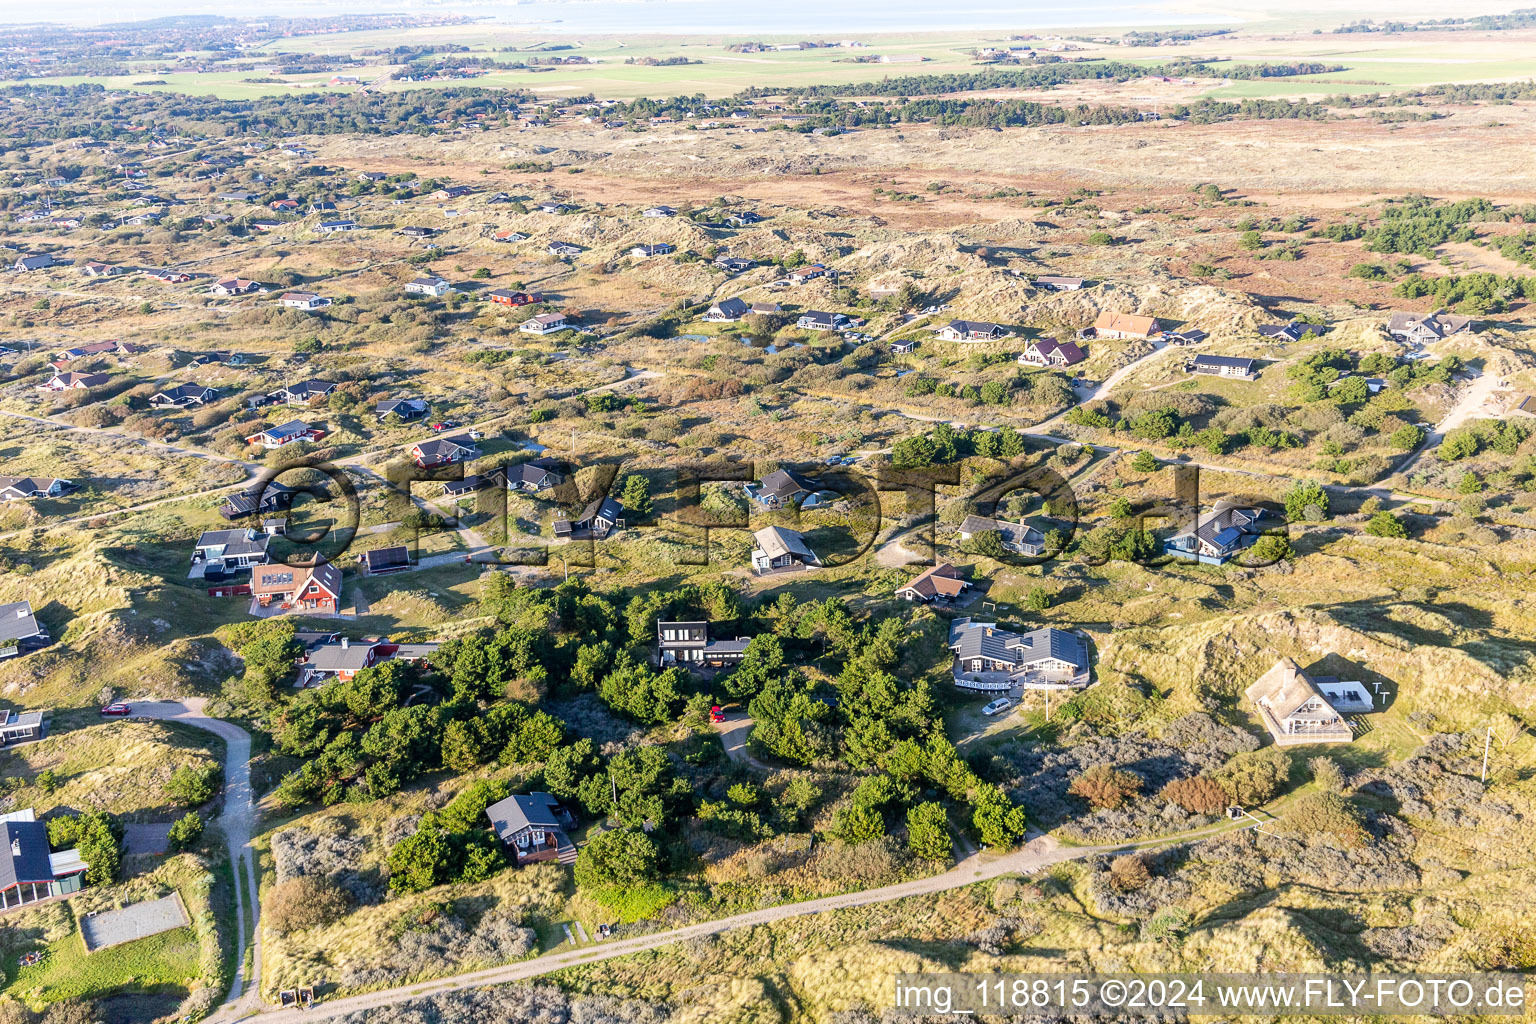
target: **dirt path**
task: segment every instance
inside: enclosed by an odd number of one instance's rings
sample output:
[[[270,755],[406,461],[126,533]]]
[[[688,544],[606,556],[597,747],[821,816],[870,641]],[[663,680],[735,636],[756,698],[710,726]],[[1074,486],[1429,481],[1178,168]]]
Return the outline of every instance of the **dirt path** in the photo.
[[[1461,394],[1452,409],[1426,435],[1420,447],[1399,466],[1396,472],[1405,475],[1426,452],[1438,445],[1449,432],[1461,426],[1471,419],[1481,416],[1499,416],[1502,411],[1488,407],[1494,395],[1499,389],[1501,381],[1497,374],[1480,371]]]
[[[725,721],[713,723],[714,728],[720,736],[725,752],[730,760],[746,763],[757,769],[767,772],[775,770],[770,766],[754,758],[748,750],[747,740],[754,721],[743,711],[734,710],[725,713]]]
[[[137,702],[132,705],[134,718],[173,720],[217,734],[226,742],[224,805],[218,823],[226,839],[235,883],[237,942],[236,970],[230,992],[220,1015],[235,1016],[256,1008],[261,961],[260,936],[256,923],[259,913],[258,885],[250,843],[255,821],[255,812],[249,774],[251,743],[250,735],[232,723],[209,717],[204,712],[204,698],[188,698],[183,702]],[[251,923],[252,969],[250,979],[245,979],[246,931],[247,907]]]
[[[1233,826],[1225,823],[1183,835],[1114,846],[1062,847],[1049,837],[1036,838],[1017,851],[988,859],[983,853],[969,856],[944,873],[914,881],[758,910],[662,932],[546,955],[513,964],[318,1004],[309,1010],[275,1010],[259,1015],[264,1024],[296,1024],[389,1005],[431,995],[529,979],[584,963],[591,963],[661,948],[684,940],[815,914],[946,891],[989,879],[1016,874],[1031,875],[1053,864],[1108,853],[1200,839],[1251,826],[1255,823]]]
[[[1098,386],[1087,393],[1078,395],[1078,405],[1083,405],[1109,396],[1115,387],[1148,361],[1171,347],[1165,342],[1154,342],[1154,350],[1135,359],[1114,371]],[[1048,428],[1064,420],[1067,410],[1037,425],[1035,429]]]

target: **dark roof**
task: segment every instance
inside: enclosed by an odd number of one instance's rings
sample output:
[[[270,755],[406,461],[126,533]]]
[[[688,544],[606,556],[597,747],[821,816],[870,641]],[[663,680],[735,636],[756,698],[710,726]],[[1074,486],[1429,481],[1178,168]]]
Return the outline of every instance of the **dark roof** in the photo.
[[[291,396],[306,396],[310,397],[327,394],[337,386],[335,383],[314,379],[309,379],[277,390],[271,393],[272,395],[285,394]]]
[[[528,462],[508,467],[508,478],[511,482],[528,484],[557,486],[564,481],[564,475],[559,470],[557,461],[546,459],[537,459]]]
[[[956,319],[950,321],[947,327],[956,332],[966,334],[985,334],[1006,333],[1006,328],[999,324],[988,322],[984,322]]]
[[[714,304],[711,311],[726,316],[738,318],[747,315],[749,310],[747,304],[738,297],[731,297],[720,301]]]
[[[402,545],[369,550],[362,553],[365,564],[370,571],[387,567],[406,566],[410,564],[409,553],[407,547]]]
[[[379,416],[384,417],[392,413],[404,415],[416,415],[424,413],[428,407],[425,401],[415,398],[404,398],[400,399],[390,399],[379,402],[376,406],[376,411]]]
[[[485,812],[495,833],[504,840],[529,827],[541,827],[559,830],[565,826],[558,801],[548,793],[537,792],[530,794],[518,794],[510,796],[487,807]]]
[[[757,493],[760,497],[769,496],[781,499],[789,498],[797,494],[813,492],[816,488],[813,484],[786,470],[778,469],[764,477],[758,486]]]
[[[1078,345],[1069,341],[1065,342],[1052,338],[1040,338],[1027,347],[1036,350],[1042,358],[1049,359],[1052,353],[1060,351],[1068,366],[1084,360],[1086,356]]]
[[[474,451],[476,447],[472,439],[467,435],[456,435],[451,437],[430,439],[419,443],[414,447],[421,457],[437,457],[441,455],[451,455],[455,450]]]
[[[1197,355],[1194,360],[1195,365],[1232,368],[1237,368],[1250,371],[1253,363],[1253,359],[1208,355]]]
[[[46,826],[40,822],[9,821],[0,823],[0,891],[24,882],[52,882],[54,877],[49,857],[49,846]]]
[[[834,327],[840,320],[846,319],[845,315],[839,313],[815,310],[806,310],[799,317],[799,321],[807,321],[814,324],[823,324]]]
[[[17,641],[38,635],[42,631],[28,600],[0,604],[0,641]]]
[[[621,503],[610,497],[604,497],[595,500],[585,508],[578,522],[588,523],[599,517],[611,522],[616,522],[623,514],[624,509]]]
[[[952,626],[950,645],[961,659],[981,657],[1022,667],[1050,657],[1084,669],[1089,665],[1086,643],[1077,635],[1050,627],[1041,628],[1022,634],[999,628],[994,624],[973,622],[967,619],[958,621]]]

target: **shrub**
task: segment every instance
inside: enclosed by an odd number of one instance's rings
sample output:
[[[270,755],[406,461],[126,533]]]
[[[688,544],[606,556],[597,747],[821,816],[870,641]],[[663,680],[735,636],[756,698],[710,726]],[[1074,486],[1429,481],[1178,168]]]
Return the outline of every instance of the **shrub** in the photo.
[[[947,813],[938,802],[926,802],[913,807],[907,814],[908,844],[913,853],[922,858],[933,861],[947,861],[952,854],[952,844],[948,829]]]
[[[1146,473],[1155,472],[1158,468],[1157,460],[1150,452],[1142,451],[1137,453],[1131,464],[1132,469],[1138,472]]]
[[[175,770],[167,784],[167,792],[179,803],[185,806],[199,806],[206,803],[217,793],[222,781],[222,771],[218,763],[208,762],[196,765],[182,765]]]
[[[1308,766],[1314,780],[1324,791],[1338,793],[1345,789],[1346,781],[1342,769],[1336,760],[1323,754],[1309,759]]]
[[[1290,805],[1281,822],[1282,829],[1290,834],[1350,847],[1364,846],[1368,838],[1360,812],[1353,804],[1338,794],[1331,792],[1307,794]]]
[[[55,850],[77,847],[82,858],[90,865],[84,879],[91,884],[104,885],[117,881],[121,858],[120,844],[123,832],[122,824],[105,811],[86,811],[78,816],[62,816],[51,819],[46,823],[50,847]]]
[[[606,831],[590,838],[578,857],[574,872],[576,882],[582,889],[592,889],[610,885],[639,886],[655,880],[659,873],[657,845],[642,831],[633,827]]]
[[[1122,890],[1135,890],[1145,886],[1151,881],[1151,874],[1144,859],[1139,854],[1131,853],[1114,858],[1110,866],[1110,880],[1113,885]]]
[[[1230,796],[1222,786],[1207,777],[1178,778],[1165,785],[1160,794],[1163,799],[1179,806],[1192,813],[1205,814],[1218,814],[1230,803]]]
[[[856,805],[839,809],[836,813],[829,833],[835,838],[851,845],[855,845],[879,838],[886,833],[882,815],[875,807],[864,805]]]
[[[1407,532],[1402,522],[1391,512],[1383,510],[1374,514],[1366,525],[1365,532],[1371,536],[1402,539],[1407,537]]]
[[[1321,512],[1319,519],[1326,518],[1329,508],[1329,498],[1327,493],[1316,480],[1300,481],[1285,494],[1284,499],[1287,517],[1292,521],[1312,518],[1306,514],[1308,509],[1315,508]]]
[[[1279,793],[1289,780],[1290,761],[1278,748],[1271,747],[1262,750],[1237,755],[1210,776],[1229,792],[1237,803],[1248,806],[1265,803]]]
[[[309,875],[297,877],[273,886],[263,904],[262,913],[263,922],[278,935],[334,923],[350,909],[351,901],[347,892],[328,879],[320,876]]]
[[[1074,779],[1069,788],[1069,793],[1087,800],[1095,809],[1120,807],[1125,801],[1139,792],[1142,786],[1142,779],[1133,773],[1101,763],[1090,768]]]
[[[172,825],[168,833],[168,839],[172,847],[177,850],[185,850],[194,846],[201,837],[204,829],[204,822],[196,812],[189,812]]]

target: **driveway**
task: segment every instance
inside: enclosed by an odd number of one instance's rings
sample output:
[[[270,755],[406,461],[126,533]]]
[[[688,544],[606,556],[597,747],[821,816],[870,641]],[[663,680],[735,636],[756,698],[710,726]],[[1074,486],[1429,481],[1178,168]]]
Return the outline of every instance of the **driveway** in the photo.
[[[1461,393],[1452,409],[1426,436],[1420,447],[1398,467],[1396,473],[1405,474],[1416,464],[1423,454],[1442,442],[1446,435],[1472,419],[1482,417],[1500,417],[1503,410],[1490,406],[1491,401],[1502,383],[1497,375],[1490,372],[1479,372]]]
[[[754,721],[742,710],[733,710],[725,713],[725,721],[712,723],[714,728],[720,736],[725,752],[730,760],[749,764],[753,767],[763,771],[773,771],[772,767],[752,757],[748,750],[747,740]]]

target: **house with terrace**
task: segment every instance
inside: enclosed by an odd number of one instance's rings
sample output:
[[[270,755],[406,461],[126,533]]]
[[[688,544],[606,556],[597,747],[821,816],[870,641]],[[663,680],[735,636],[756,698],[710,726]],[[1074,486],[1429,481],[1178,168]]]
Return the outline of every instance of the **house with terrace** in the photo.
[[[275,479],[228,496],[219,510],[221,516],[230,521],[257,514],[264,515],[284,510],[291,506],[295,496],[292,488]]]
[[[1354,739],[1354,731],[1343,716],[1347,713],[1365,713],[1374,710],[1374,701],[1360,682],[1341,682],[1335,677],[1313,677],[1302,671],[1295,661],[1287,657],[1280,660],[1245,690],[1245,696],[1253,705],[1261,721],[1279,746],[1319,743],[1347,743]]]
[[[895,597],[912,602],[945,606],[958,599],[970,589],[970,583],[964,579],[960,571],[948,563],[941,563],[926,569],[911,581],[895,591]]]
[[[332,301],[315,293],[300,291],[289,291],[279,297],[279,304],[286,308],[308,311],[314,311],[330,305]]]
[[[55,392],[74,390],[85,390],[106,384],[110,378],[104,373],[58,372],[47,381],[37,387],[41,390]]]
[[[1086,355],[1080,346],[1073,342],[1063,342],[1052,338],[1046,337],[1031,341],[1017,359],[1019,365],[1042,367],[1065,368],[1086,360]]]
[[[968,617],[953,621],[948,643],[955,656],[953,672],[955,684],[961,688],[986,692],[1006,692],[1016,689],[1069,689],[1085,686],[1090,682],[1091,666],[1086,639],[1076,634],[1048,626],[1020,634],[999,627],[994,623],[976,621]]]
[[[1053,275],[1042,275],[1036,277],[1034,281],[1035,286],[1040,289],[1061,292],[1081,290],[1088,283],[1084,278]]]
[[[433,297],[442,297],[453,291],[451,284],[443,278],[432,276],[416,278],[405,284],[404,290],[407,294],[422,295]]]
[[[243,571],[268,562],[270,535],[249,527],[204,531],[196,543],[192,557],[192,566],[188,579],[200,579],[211,575],[215,577]]]
[[[695,667],[724,668],[739,664],[744,657],[751,638],[739,637],[728,640],[715,640],[710,637],[710,623],[703,621],[684,622],[658,622],[658,663],[664,667],[678,664]]]
[[[455,499],[484,491],[493,491],[508,487],[506,475],[500,469],[496,469],[484,474],[468,474],[460,480],[449,480],[443,481],[441,494],[445,497]]]
[[[1142,315],[1120,313],[1106,310],[1099,313],[1093,325],[1080,333],[1080,338],[1119,339],[1147,339],[1160,336],[1161,330],[1156,318]]]
[[[749,307],[742,299],[733,297],[718,301],[711,305],[704,318],[706,322],[724,323],[737,321],[749,314]]]
[[[779,469],[770,473],[759,482],[746,484],[744,489],[748,497],[766,509],[773,510],[789,507],[813,506],[818,504],[817,495],[818,489],[815,483],[787,470]]]
[[[815,310],[807,310],[798,317],[795,325],[800,329],[827,332],[840,330],[848,324],[848,317],[841,313]]]
[[[434,438],[420,442],[413,446],[410,453],[413,460],[418,467],[425,468],[462,462],[476,458],[480,455],[480,451],[472,438],[467,433],[443,438]]]
[[[339,636],[330,641],[309,646],[300,661],[296,687],[301,689],[323,685],[333,680],[344,682],[351,680],[358,672],[395,659],[421,665],[441,646],[437,641],[417,643],[394,643],[384,639],[370,640],[354,640]]]
[[[290,444],[316,441],[325,435],[326,430],[319,427],[313,427],[300,420],[292,420],[246,437],[247,444],[259,445],[268,450],[278,449]]]
[[[564,313],[550,312],[535,315],[522,323],[519,327],[519,332],[540,335],[545,335],[561,332],[571,328]]]
[[[1251,381],[1257,380],[1259,376],[1252,359],[1201,354],[1196,356],[1185,368],[1191,374],[1214,376]]]
[[[610,497],[601,497],[590,502],[574,520],[556,520],[553,524],[553,531],[556,537],[566,537],[572,539],[605,539],[614,529],[624,529],[624,507],[621,502]]]
[[[70,896],[81,888],[84,873],[90,868],[77,849],[50,852],[47,826],[36,820],[32,809],[0,814],[0,913],[50,899]]]
[[[1307,323],[1299,320],[1294,319],[1285,324],[1279,325],[1263,325],[1257,328],[1257,332],[1260,336],[1283,342],[1299,342],[1309,334],[1315,337],[1323,335],[1327,331],[1326,327]]]
[[[38,620],[28,600],[0,604],[0,659],[15,657],[46,646],[52,641],[47,628]]]
[[[509,488],[531,493],[536,493],[560,486],[567,478],[558,460],[547,457],[542,457],[530,461],[506,467],[506,480]]]
[[[184,409],[205,404],[219,397],[216,388],[190,382],[171,386],[152,395],[149,400],[151,407],[157,409]]]
[[[41,739],[44,734],[43,711],[20,712],[7,710],[0,712],[0,747],[31,742]]]
[[[377,404],[375,410],[377,419],[382,422],[392,415],[404,422],[412,422],[426,417],[429,411],[429,404],[422,399],[416,398],[385,399]]]
[[[310,567],[278,565],[256,567],[252,570],[251,595],[251,614],[263,615],[286,611],[315,614],[337,614],[342,593],[341,572],[334,565],[324,564]]]
[[[74,489],[72,481],[56,478],[0,476],[0,502],[27,500],[37,498],[58,497]]]
[[[574,817],[549,793],[535,792],[528,794],[515,794],[489,806],[485,813],[497,837],[513,854],[518,866],[539,861],[554,861],[567,865],[574,865],[578,854],[568,834],[575,826]]]
[[[1012,553],[1029,556],[1043,555],[1045,548],[1045,539],[1041,531],[1025,523],[1002,520],[971,514],[966,516],[959,528],[958,534],[961,542],[970,540],[984,533],[996,533],[1004,549]]]
[[[1164,553],[1183,559],[1213,565],[1223,564],[1242,551],[1255,543],[1265,528],[1260,524],[1266,515],[1266,510],[1256,507],[1218,504],[1215,510],[1199,516],[1194,527],[1186,527],[1164,543]]]
[[[367,550],[360,557],[360,565],[365,576],[374,577],[409,570],[412,566],[408,546],[398,545]]]
[[[944,340],[956,342],[980,342],[995,341],[1011,336],[1012,332],[1002,325],[994,323],[956,319],[936,330],[937,336]]]
[[[751,564],[755,574],[762,575],[798,570],[820,565],[819,559],[806,543],[802,533],[777,526],[769,526],[754,532],[753,537],[753,548],[751,552]]]
[[[1443,309],[1426,314],[1420,314],[1404,312],[1395,312],[1389,315],[1386,327],[1388,334],[1396,341],[1407,344],[1423,345],[1465,332],[1477,332],[1477,325],[1471,317],[1446,313]]]
[[[292,405],[303,405],[315,399],[328,397],[337,387],[336,383],[315,379],[310,379],[280,388],[269,393],[268,397],[275,402]]]

